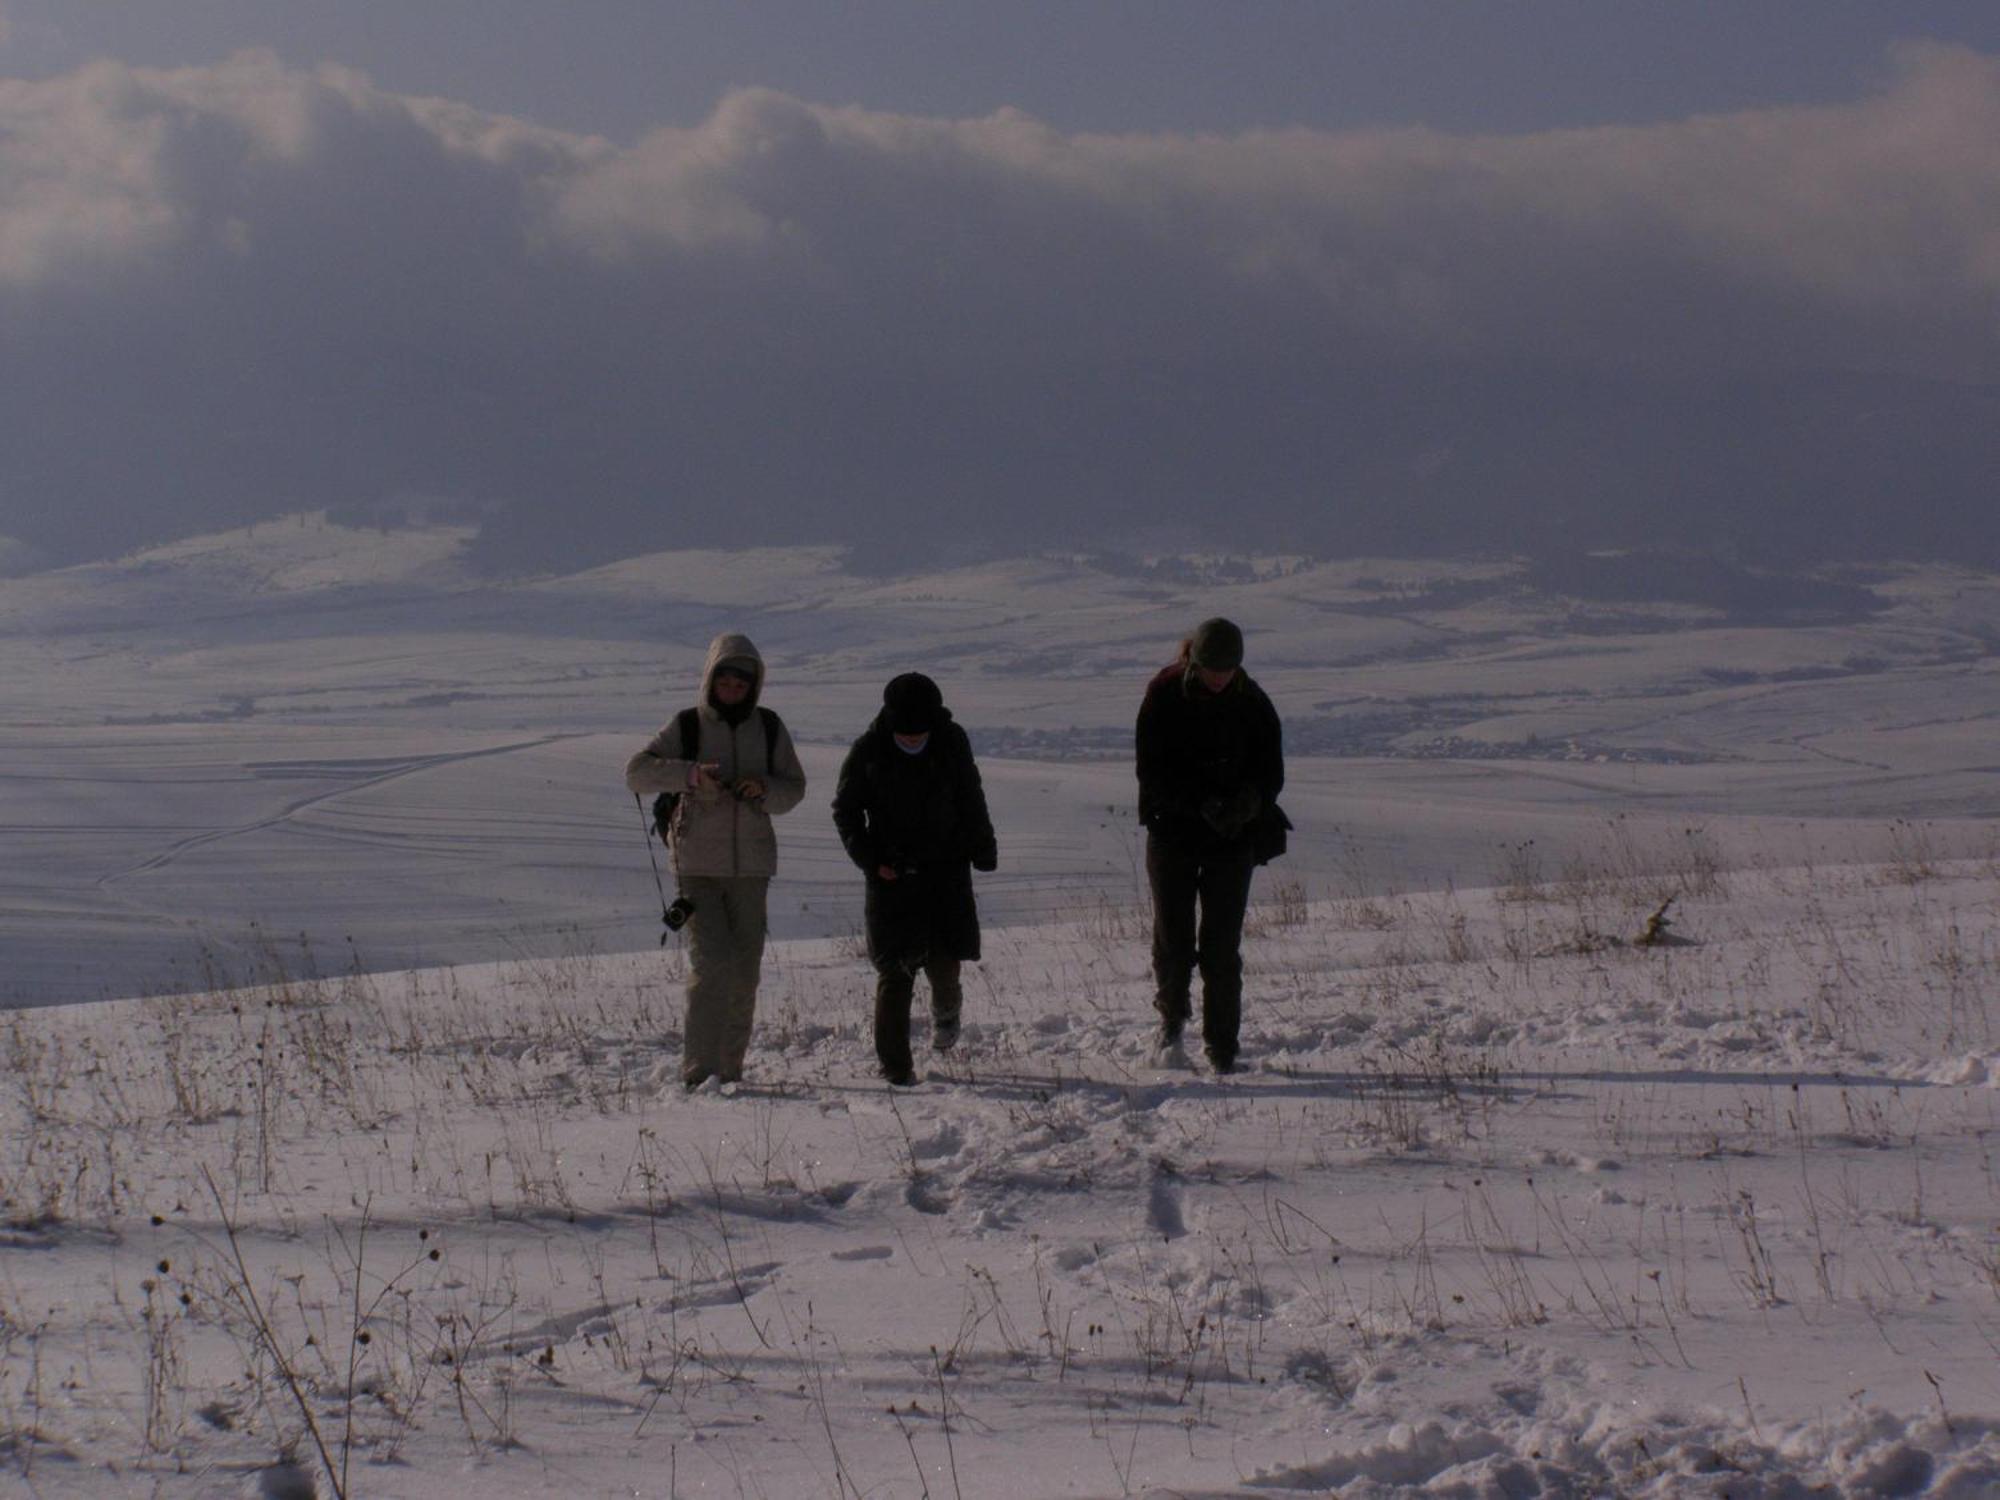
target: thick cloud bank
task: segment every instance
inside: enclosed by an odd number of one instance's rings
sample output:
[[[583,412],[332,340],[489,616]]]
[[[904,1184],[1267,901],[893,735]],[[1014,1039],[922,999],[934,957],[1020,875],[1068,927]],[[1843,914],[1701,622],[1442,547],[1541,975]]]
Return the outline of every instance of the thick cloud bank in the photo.
[[[529,568],[684,542],[851,540],[892,560],[941,543],[1128,538],[1338,547],[1539,546],[1670,537],[1783,555],[1967,552],[2000,561],[1990,475],[2000,470],[2000,61],[1952,48],[1908,48],[1880,92],[1852,104],[1510,138],[1292,131],[1225,137],[1062,135],[1018,114],[952,121],[826,108],[755,89],[727,97],[704,124],[615,146],[247,53],[210,68],[165,73],[100,63],[50,82],[0,82],[0,532],[66,558],[306,504],[364,508],[439,496],[483,514],[494,561]]]

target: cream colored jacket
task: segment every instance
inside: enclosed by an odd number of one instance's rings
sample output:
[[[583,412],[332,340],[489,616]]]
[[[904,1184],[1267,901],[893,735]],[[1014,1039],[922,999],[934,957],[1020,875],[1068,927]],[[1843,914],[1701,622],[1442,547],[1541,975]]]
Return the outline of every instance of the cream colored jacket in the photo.
[[[699,734],[694,759],[683,759],[678,734],[672,719],[625,766],[626,789],[643,798],[674,791],[682,795],[672,826],[674,858],[680,875],[771,877],[777,870],[777,843],[771,819],[795,807],[804,797],[807,781],[787,728],[777,724],[767,759],[765,729],[756,708],[766,679],[763,659],[747,636],[726,632],[711,642],[697,699]],[[752,709],[738,724],[730,725],[710,702],[710,689],[718,664],[733,657],[754,661],[756,677],[748,702]],[[752,804],[704,781],[689,785],[696,764],[717,763],[724,784],[751,777],[764,781],[765,796]]]

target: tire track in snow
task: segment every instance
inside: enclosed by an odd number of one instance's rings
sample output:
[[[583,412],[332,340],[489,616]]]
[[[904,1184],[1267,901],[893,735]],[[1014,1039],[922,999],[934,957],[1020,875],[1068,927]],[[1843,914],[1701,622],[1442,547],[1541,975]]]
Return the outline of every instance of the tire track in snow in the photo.
[[[235,827],[213,830],[175,842],[162,852],[131,866],[99,876],[94,885],[104,890],[120,881],[158,871],[199,848],[272,828],[306,811],[361,791],[377,788],[415,773],[539,748],[569,739],[588,737],[578,732],[565,732],[483,749],[419,757],[398,763],[382,773],[304,797],[269,815]]]

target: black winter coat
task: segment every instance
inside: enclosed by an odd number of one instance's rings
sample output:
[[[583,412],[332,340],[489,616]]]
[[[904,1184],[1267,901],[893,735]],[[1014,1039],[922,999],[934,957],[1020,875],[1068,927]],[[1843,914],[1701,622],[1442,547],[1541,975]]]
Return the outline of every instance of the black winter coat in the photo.
[[[976,960],[980,955],[980,934],[971,869],[992,870],[997,864],[997,845],[980,778],[966,734],[945,710],[923,751],[911,756],[896,745],[884,713],[853,745],[842,766],[833,803],[834,822],[848,855],[867,877],[865,915],[870,958],[879,966],[923,956]],[[881,865],[899,870],[895,882],[879,878]]]
[[[1152,834],[1178,849],[1198,855],[1251,855],[1261,820],[1271,818],[1284,782],[1282,731],[1276,710],[1259,685],[1241,671],[1224,692],[1212,695],[1189,681],[1186,669],[1178,665],[1159,672],[1146,689],[1135,731],[1140,821]]]

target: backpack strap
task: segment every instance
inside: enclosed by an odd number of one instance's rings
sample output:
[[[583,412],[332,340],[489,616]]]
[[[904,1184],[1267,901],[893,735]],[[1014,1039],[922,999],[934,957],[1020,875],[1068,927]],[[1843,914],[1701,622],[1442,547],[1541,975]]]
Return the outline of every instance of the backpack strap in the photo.
[[[776,712],[759,704],[757,711],[764,731],[766,758],[766,773],[771,773],[776,741],[781,724]]]

